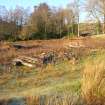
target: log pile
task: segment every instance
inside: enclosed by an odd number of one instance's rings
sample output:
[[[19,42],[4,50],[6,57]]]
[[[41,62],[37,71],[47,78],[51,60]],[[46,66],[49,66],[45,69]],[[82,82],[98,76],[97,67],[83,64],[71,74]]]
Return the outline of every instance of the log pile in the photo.
[[[64,47],[68,49],[69,48],[86,48],[87,46],[82,42],[68,42],[70,43],[66,43],[65,42]]]
[[[22,56],[16,57],[18,58],[13,59],[12,64],[16,66],[21,66],[34,67],[38,64],[41,64],[46,65],[50,63],[53,63],[54,61],[54,54],[53,53],[49,53],[45,54],[47,53],[42,53],[42,54],[36,57],[32,57]]]
[[[77,54],[70,52],[63,52],[62,54],[58,53],[60,54],[57,54],[53,52],[48,52],[50,53],[43,53],[38,56],[34,57],[20,56],[14,59],[13,58],[12,64],[16,66],[22,66],[33,67],[37,67],[37,65],[40,65],[41,67],[41,65],[54,64],[60,60],[69,59],[67,60],[77,59]]]
[[[34,67],[36,62],[39,60],[37,58],[33,58],[24,56],[20,56],[20,57],[15,58],[12,62],[13,65],[18,66],[22,66],[23,65],[29,67]]]

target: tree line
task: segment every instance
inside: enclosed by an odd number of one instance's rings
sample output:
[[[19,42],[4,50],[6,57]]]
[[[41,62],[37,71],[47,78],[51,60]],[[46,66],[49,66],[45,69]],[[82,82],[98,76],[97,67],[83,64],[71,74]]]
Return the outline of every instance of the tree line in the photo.
[[[25,9],[22,7],[18,6],[14,9],[8,10],[4,6],[0,6],[0,40],[14,40],[12,41],[19,40],[40,39],[44,39],[61,38],[65,36],[66,36],[70,37],[74,35],[78,35],[79,37],[80,31],[80,14],[83,8],[88,14],[88,16],[87,18],[94,20],[94,24],[96,27],[96,34],[105,33],[105,1],[103,0],[86,0],[85,3],[81,3],[81,0],[73,0],[75,1],[70,4],[68,4],[66,8],[61,8],[51,7],[47,4],[46,3],[42,3],[37,6],[34,6],[34,8],[33,12],[29,12],[29,10],[30,8]],[[82,5],[82,9],[81,7]]]
[[[76,28],[75,30],[76,26],[75,28],[76,23],[75,16],[73,12],[70,8],[65,9],[59,8],[61,9],[51,8],[45,3],[42,4],[38,5],[40,6],[35,6],[34,9],[33,13],[32,13],[30,18],[29,19],[28,24],[26,24],[26,27],[25,25],[22,31],[22,36],[23,36],[27,37],[26,36],[30,39],[30,38],[41,39],[59,38],[61,38],[66,35],[72,33],[72,34],[76,33]]]

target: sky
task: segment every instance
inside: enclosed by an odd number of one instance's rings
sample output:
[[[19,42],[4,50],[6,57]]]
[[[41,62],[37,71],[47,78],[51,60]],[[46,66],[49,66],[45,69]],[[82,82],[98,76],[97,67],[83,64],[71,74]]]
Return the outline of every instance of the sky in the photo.
[[[1,6],[5,6],[7,9],[11,9],[16,7],[17,6],[21,6],[25,8],[26,8],[30,7],[31,9],[32,10],[34,6],[40,4],[40,3],[44,3],[45,2],[46,3],[52,7],[54,6],[55,7],[61,7],[65,8],[71,1],[72,3],[72,0],[0,0],[0,4]],[[81,22],[85,20],[86,14],[82,12],[81,11],[80,20]],[[82,1],[84,0],[80,0]]]
[[[64,7],[71,2],[69,1],[71,0],[0,0],[0,5],[4,5],[8,8],[13,8],[17,5],[22,6],[26,8],[28,7],[32,7],[41,3],[45,2],[50,5],[53,6],[60,7],[60,6]]]

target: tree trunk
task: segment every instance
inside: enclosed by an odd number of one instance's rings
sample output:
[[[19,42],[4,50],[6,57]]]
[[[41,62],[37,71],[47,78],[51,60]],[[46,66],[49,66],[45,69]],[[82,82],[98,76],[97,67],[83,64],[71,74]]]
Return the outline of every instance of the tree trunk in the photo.
[[[44,35],[45,33],[44,38],[46,41],[47,37],[47,29],[45,24],[45,30]]]
[[[60,24],[59,35],[60,33],[60,39],[62,34],[61,29],[61,24]]]
[[[103,34],[105,34],[105,15],[104,13],[104,17],[103,28]]]
[[[80,35],[79,30],[80,32],[79,20],[79,12],[78,15],[78,38]]]

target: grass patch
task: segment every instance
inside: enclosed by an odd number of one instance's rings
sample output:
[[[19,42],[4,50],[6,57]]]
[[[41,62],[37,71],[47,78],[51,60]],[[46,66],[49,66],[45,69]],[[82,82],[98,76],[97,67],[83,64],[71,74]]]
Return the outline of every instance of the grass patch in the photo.
[[[31,95],[42,94],[46,94],[61,93],[65,91],[71,92],[74,93],[78,93],[80,91],[81,83],[80,85],[81,73],[81,65],[76,64],[74,65],[72,64],[68,61],[62,61],[55,65],[49,65],[45,68],[42,70],[38,69],[34,69],[30,71],[32,72],[26,72],[22,73],[24,68],[20,68],[20,72],[18,67],[18,72],[23,75],[17,76],[17,70],[14,71],[11,75],[12,75],[6,83],[2,84],[0,84],[0,95],[1,93],[5,95],[5,91],[7,92],[6,94],[9,93],[15,95],[19,95],[21,96],[25,94],[26,95],[33,94]],[[4,81],[4,80],[5,79],[1,80]],[[13,93],[14,91],[14,94]]]
[[[105,39],[105,34],[102,34],[98,35],[94,35],[90,37],[95,38],[99,40],[100,39]]]

